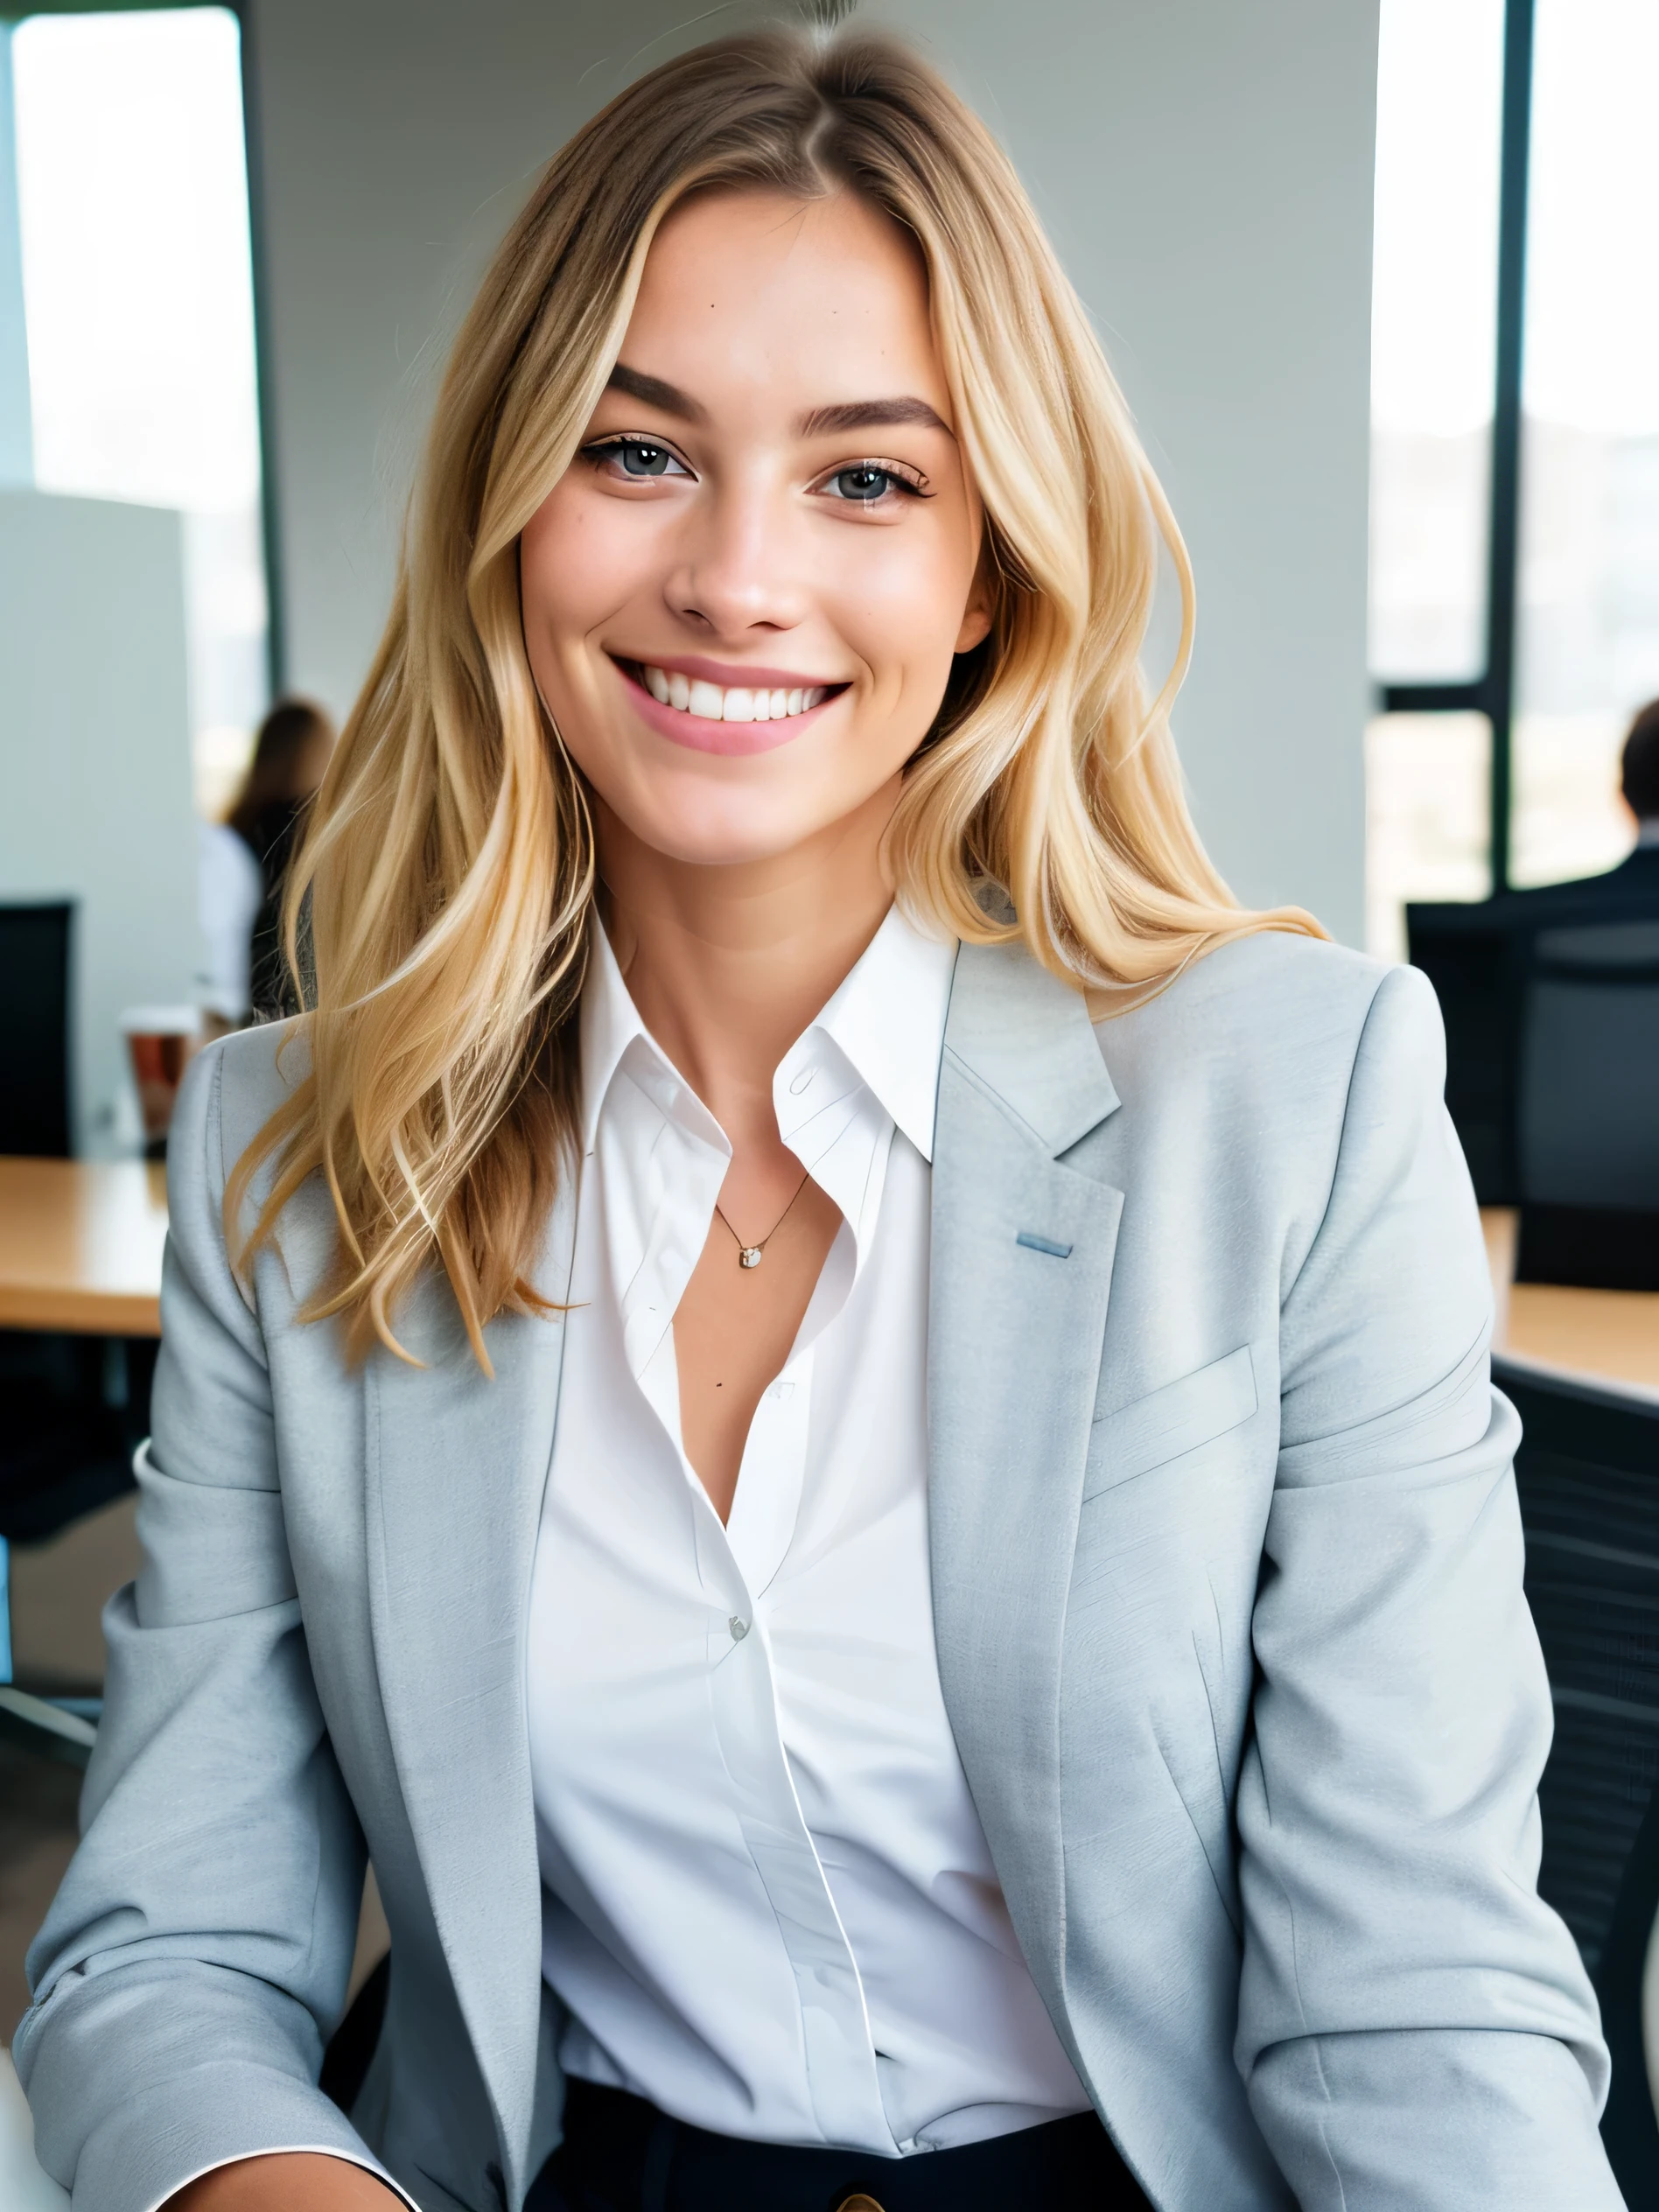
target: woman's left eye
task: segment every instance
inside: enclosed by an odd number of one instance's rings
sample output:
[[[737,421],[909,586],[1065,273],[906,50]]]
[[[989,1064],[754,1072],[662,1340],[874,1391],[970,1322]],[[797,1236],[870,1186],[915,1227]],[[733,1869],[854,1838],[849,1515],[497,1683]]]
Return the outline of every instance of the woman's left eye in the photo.
[[[665,446],[648,438],[623,438],[596,443],[586,449],[587,457],[595,462],[615,462],[622,477],[634,480],[660,480],[669,475],[684,476],[690,474],[682,463]]]
[[[820,487],[837,500],[866,506],[879,502],[892,492],[914,497],[925,496],[920,484],[898,470],[872,462],[846,466],[822,480]]]

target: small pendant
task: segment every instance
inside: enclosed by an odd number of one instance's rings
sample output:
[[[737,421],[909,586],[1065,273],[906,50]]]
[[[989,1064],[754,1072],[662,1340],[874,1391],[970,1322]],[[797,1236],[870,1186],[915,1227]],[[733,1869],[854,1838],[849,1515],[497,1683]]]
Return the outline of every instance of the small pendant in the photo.
[[[742,1269],[752,1269],[760,1264],[763,1256],[761,1249],[756,1246],[740,1248],[739,1264]]]

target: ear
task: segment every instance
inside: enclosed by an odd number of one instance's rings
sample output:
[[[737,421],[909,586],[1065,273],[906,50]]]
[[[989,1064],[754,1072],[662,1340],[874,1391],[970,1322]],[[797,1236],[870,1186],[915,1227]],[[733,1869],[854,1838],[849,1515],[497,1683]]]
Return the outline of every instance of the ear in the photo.
[[[968,652],[983,641],[991,627],[991,614],[987,607],[971,603],[965,613],[953,651],[957,654]]]
[[[985,639],[992,625],[993,591],[989,570],[990,561],[989,533],[984,534],[982,540],[964,613],[953,651],[959,655],[971,650]]]

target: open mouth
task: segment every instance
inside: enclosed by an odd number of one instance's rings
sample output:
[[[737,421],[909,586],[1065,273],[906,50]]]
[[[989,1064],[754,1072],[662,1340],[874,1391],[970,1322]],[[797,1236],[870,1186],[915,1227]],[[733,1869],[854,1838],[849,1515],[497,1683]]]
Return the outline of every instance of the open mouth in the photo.
[[[782,723],[799,718],[850,688],[846,683],[806,686],[725,686],[650,664],[618,658],[617,666],[659,705],[692,719],[726,724]]]

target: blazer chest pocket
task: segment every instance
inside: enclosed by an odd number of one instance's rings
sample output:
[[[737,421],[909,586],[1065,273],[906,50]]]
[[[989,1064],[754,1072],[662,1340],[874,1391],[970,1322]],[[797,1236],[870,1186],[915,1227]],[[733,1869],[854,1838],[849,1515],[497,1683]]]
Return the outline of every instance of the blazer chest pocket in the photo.
[[[1091,1440],[1084,1501],[1192,1451],[1250,1420],[1258,1410],[1259,1398],[1250,1348],[1245,1346],[1096,1420]]]

